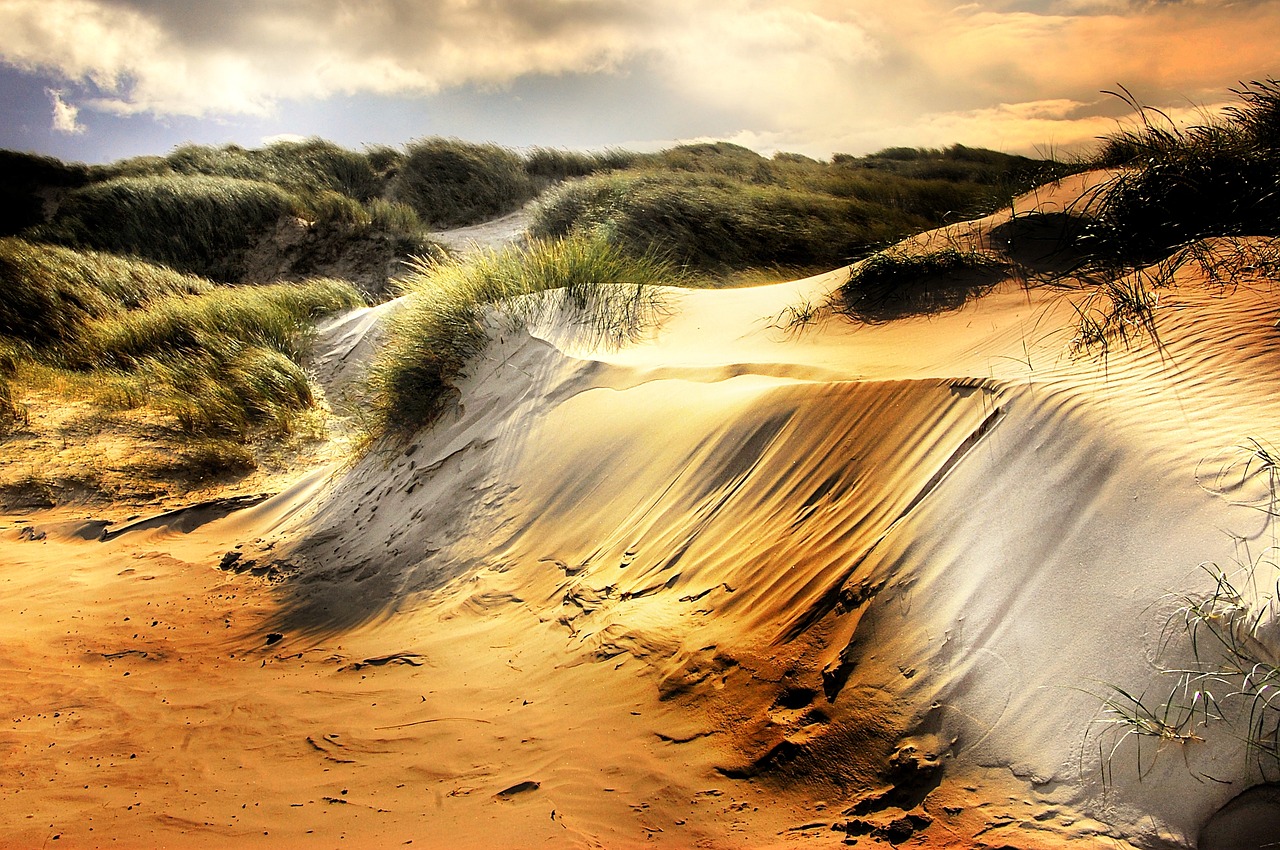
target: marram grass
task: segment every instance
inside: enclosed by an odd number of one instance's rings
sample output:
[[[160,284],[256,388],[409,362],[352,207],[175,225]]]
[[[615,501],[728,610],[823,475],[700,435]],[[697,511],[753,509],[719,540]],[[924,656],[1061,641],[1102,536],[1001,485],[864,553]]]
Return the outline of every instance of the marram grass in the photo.
[[[348,282],[328,279],[253,287],[227,287],[140,261],[5,238],[0,241],[0,277],[6,297],[0,300],[0,426],[11,427],[22,418],[21,396],[27,384],[58,386],[74,397],[88,397],[109,408],[149,407],[171,415],[191,435],[222,434],[242,438],[258,427],[287,432],[295,414],[313,403],[312,391],[299,363],[309,341],[313,319],[323,314],[365,303]]]
[[[374,365],[372,380],[377,393],[380,418],[387,429],[408,431],[433,422],[457,393],[456,383],[488,344],[487,320],[499,310],[519,320],[538,320],[563,310],[565,320],[579,324],[598,337],[622,343],[656,319],[662,304],[653,286],[680,282],[681,274],[667,262],[651,255],[638,257],[626,254],[603,239],[579,235],[478,254],[461,262],[419,263],[402,282],[409,302],[393,323],[385,350]]]
[[[837,312],[868,322],[880,322],[913,315],[923,315],[959,308],[970,298],[995,284],[1009,272],[1008,264],[994,256],[975,250],[947,247],[938,250],[911,252],[898,249],[879,252],[856,265],[835,295],[833,306]]]
[[[3,238],[0,242],[0,338],[6,337],[39,346],[75,339],[88,321],[105,318],[140,306],[149,301],[173,294],[188,294],[209,291],[213,285],[207,280],[177,272],[165,267],[94,251],[78,251],[57,246],[33,243],[17,238]]]
[[[97,250],[136,256],[183,271],[223,281],[239,280],[245,272],[245,252],[282,217],[302,211],[298,198],[274,184],[232,177],[169,174],[164,176],[124,177],[89,185],[70,193],[49,225],[32,232],[37,238],[75,248]]]
[[[221,287],[196,296],[168,296],[149,303],[145,309],[134,310],[86,324],[75,347],[64,355],[67,364],[76,368],[108,367],[129,369],[143,359],[165,352],[193,352],[217,350],[226,339],[270,348],[295,360],[301,357],[313,320],[324,314],[361,305],[363,301],[347,282],[331,279],[316,279],[300,284],[275,284],[253,287]]]

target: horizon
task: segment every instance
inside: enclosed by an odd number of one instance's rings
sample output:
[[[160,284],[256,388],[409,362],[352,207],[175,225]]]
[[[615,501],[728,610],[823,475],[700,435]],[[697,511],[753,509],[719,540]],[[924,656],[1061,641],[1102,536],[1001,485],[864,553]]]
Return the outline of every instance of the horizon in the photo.
[[[1041,157],[1083,150],[1133,116],[1133,107],[1111,93],[1123,88],[1179,123],[1194,123],[1232,103],[1231,88],[1273,76],[1269,33],[1280,30],[1280,2],[1239,3],[1211,0],[1171,3],[1130,0],[1009,0],[963,4],[910,0],[889,7],[873,2],[718,0],[702,3],[571,0],[492,2],[371,0],[356,10],[340,0],[320,0],[305,9],[282,1],[209,5],[191,0],[0,0],[0,147],[93,164],[170,151],[181,144],[263,146],[277,140],[320,137],[352,149],[437,136],[526,148],[657,150],[688,142],[726,140],[768,155],[784,150],[826,160],[836,153],[863,155],[892,146],[944,147],[955,143]]]

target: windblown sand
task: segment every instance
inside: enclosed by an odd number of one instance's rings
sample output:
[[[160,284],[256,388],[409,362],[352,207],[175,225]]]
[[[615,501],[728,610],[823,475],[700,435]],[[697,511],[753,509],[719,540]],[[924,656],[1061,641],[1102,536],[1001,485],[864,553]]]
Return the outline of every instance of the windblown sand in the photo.
[[[1236,448],[1280,419],[1279,354],[1268,280],[1222,291],[1187,266],[1159,296],[1158,339],[1099,358],[1072,354],[1072,292],[1009,280],[953,312],[866,326],[836,316],[788,330],[788,308],[824,300],[847,272],[750,290],[667,292],[664,319],[637,343],[613,349],[561,321],[518,330],[504,324],[464,385],[459,406],[434,428],[348,463],[307,471],[256,507],[220,504],[142,522],[70,509],[2,518],[0,560],[0,847],[838,847],[1193,847],[1205,821],[1259,777],[1228,728],[1209,727],[1198,740],[1145,741],[1099,722],[1109,683],[1136,693],[1167,687],[1158,669],[1188,663],[1191,647],[1165,630],[1174,592],[1202,592],[1213,582],[1199,564],[1242,565],[1271,543],[1272,522],[1239,492],[1220,492]],[[354,405],[386,306],[325,327],[315,368],[329,395]],[[1060,210],[1083,191],[1075,180],[1020,200],[1016,212]],[[1009,213],[930,237],[983,246]]]

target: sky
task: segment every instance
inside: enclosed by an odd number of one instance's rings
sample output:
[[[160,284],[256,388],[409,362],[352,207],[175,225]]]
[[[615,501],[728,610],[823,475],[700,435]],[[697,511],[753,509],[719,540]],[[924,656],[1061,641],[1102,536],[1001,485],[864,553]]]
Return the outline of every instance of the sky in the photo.
[[[687,141],[725,139],[768,154],[785,150],[825,159],[836,153],[864,154],[890,146],[970,145],[1035,155],[1070,153],[1111,131],[1133,110],[1114,94],[1121,86],[1178,121],[1199,121],[1231,100],[1239,84],[1280,75],[1274,35],[1280,32],[1280,0],[998,0],[966,3],[943,0],[657,0],[0,0],[0,147],[90,163],[168,152],[182,143],[260,145],[284,138],[319,136],[354,149],[376,144],[400,146],[422,137],[445,136],[515,147],[654,150]]]

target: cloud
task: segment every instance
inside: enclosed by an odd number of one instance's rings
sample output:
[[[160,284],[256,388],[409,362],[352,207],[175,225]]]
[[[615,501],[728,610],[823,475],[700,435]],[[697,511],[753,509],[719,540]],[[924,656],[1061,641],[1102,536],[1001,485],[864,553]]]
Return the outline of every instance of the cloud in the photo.
[[[1115,129],[1117,120],[1132,111],[1122,100],[1101,93],[1123,83],[1144,103],[1198,121],[1201,103],[1211,112],[1232,84],[1273,74],[1274,49],[1264,32],[1280,31],[1280,3],[1090,4],[1089,15],[1078,12],[1079,3],[1061,2],[956,5],[932,0],[897,0],[892,4],[858,0],[848,2],[812,0],[808,10],[856,28],[863,36],[838,65],[835,56],[815,51],[789,75],[797,83],[778,90],[756,84],[739,92],[757,101],[758,114],[773,116],[774,122],[746,125],[737,139],[773,139],[772,145],[815,155],[833,151],[862,152],[899,144],[937,145],[958,142],[1029,153],[1082,147]],[[767,53],[729,58],[719,71],[727,92],[734,77],[752,80],[751,64],[771,66],[777,57]],[[1122,13],[1102,11],[1102,5],[1122,7]]]
[[[209,2],[189,0],[0,0],[0,31],[8,34],[0,46],[0,59],[24,69],[56,72],[69,81],[88,81],[105,93],[93,107],[122,114],[148,112],[160,115],[266,115],[283,99],[322,98],[340,93],[423,94],[462,84],[502,85],[522,75],[606,71],[643,48],[651,15],[645,2],[498,0],[314,0],[305,4],[291,0]]]
[[[52,103],[52,129],[56,132],[68,135],[79,135],[85,133],[85,128],[78,120],[79,109],[63,100],[64,91],[53,89],[46,89],[46,93],[50,96]]]
[[[283,143],[301,143],[309,141],[312,137],[293,133],[280,133],[267,136],[261,138],[260,144],[265,147]]]
[[[123,115],[222,117],[274,115],[285,101],[306,102],[341,95],[419,96],[467,86],[499,91],[522,78],[570,75],[624,76],[639,69],[665,87],[634,115],[650,114],[663,97],[685,114],[726,116],[742,128],[742,138],[790,140],[790,149],[821,155],[838,149],[856,153],[881,144],[998,144],[1026,151],[1038,144],[1063,144],[1093,137],[1126,108],[1098,91],[1124,84],[1153,106],[1174,108],[1221,97],[1225,86],[1273,73],[1274,49],[1267,33],[1280,31],[1280,2],[1111,0],[894,0],[498,0],[85,0],[0,0],[0,61],[84,87],[78,106]],[[642,137],[644,127],[618,126],[618,139]],[[689,137],[715,131],[690,125]],[[964,138],[939,139],[946,131]]]

